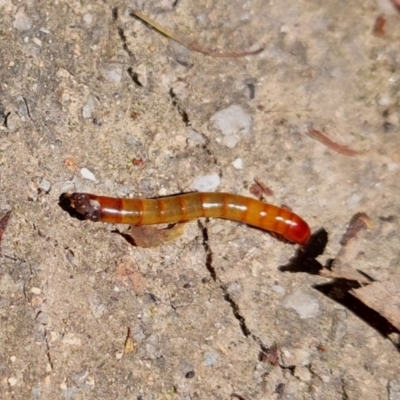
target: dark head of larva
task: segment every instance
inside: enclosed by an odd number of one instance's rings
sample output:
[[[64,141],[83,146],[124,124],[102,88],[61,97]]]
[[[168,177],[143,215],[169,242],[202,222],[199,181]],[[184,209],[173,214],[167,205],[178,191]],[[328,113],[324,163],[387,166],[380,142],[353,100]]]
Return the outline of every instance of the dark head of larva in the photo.
[[[70,195],[70,202],[72,207],[80,214],[86,219],[96,222],[99,221],[101,214],[100,208],[96,202],[91,200],[87,194],[83,193],[74,193]]]

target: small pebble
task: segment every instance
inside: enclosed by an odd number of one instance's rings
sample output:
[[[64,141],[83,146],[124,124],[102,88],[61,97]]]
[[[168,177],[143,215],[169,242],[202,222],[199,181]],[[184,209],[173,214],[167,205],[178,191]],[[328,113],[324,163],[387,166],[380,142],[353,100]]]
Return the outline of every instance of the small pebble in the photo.
[[[93,15],[89,13],[86,13],[83,17],[83,21],[88,25],[92,24],[93,20]]]
[[[231,148],[236,146],[236,145],[242,138],[250,133],[252,125],[252,119],[250,115],[243,110],[243,108],[237,105],[231,105],[229,107],[219,111],[210,118],[210,123],[209,128],[213,128],[219,130],[225,138],[222,140],[222,144]]]
[[[203,192],[211,191],[215,191],[218,187],[220,184],[220,177],[216,174],[211,174],[209,175],[199,176],[195,177],[192,183],[191,187],[195,190]]]
[[[21,123],[21,120],[15,112],[13,114],[13,112],[8,116],[7,121],[7,128],[9,132],[15,132],[18,128]]]
[[[48,323],[48,314],[45,312],[40,312],[36,318],[35,321],[43,325],[47,325]]]
[[[17,381],[18,380],[14,377],[10,377],[9,379],[8,377],[8,384],[12,387],[16,385]]]
[[[33,40],[32,41],[37,45],[40,47],[42,46],[42,41],[39,39],[35,37],[31,39]]]
[[[51,184],[48,180],[44,179],[43,178],[39,185],[39,189],[46,193],[48,193],[49,192],[51,188]]]
[[[294,371],[294,376],[303,382],[309,382],[311,379],[312,378],[310,370],[306,367],[296,367]]]
[[[216,352],[212,351],[213,352],[209,352],[205,353],[204,358],[204,365],[208,367],[210,367],[214,365],[217,361],[218,359],[218,355]]]
[[[116,83],[120,83],[122,79],[122,76],[123,68],[122,64],[116,63],[110,63],[104,65],[101,71],[102,76],[106,81]]]
[[[187,139],[188,139],[194,142],[194,143],[203,145],[207,143],[206,142],[205,138],[201,134],[194,130],[190,130],[190,131],[187,135]]]
[[[318,301],[315,297],[305,293],[300,290],[296,290],[296,291],[286,297],[283,304],[286,309],[290,308],[294,310],[299,314],[300,318],[310,318],[314,317],[318,314],[319,310],[319,305]]]
[[[397,171],[400,167],[400,163],[389,163],[387,164],[388,170],[388,171],[393,172]]]
[[[392,100],[389,94],[381,94],[380,96],[379,94],[377,101],[380,106],[387,107],[391,105],[392,104]]]
[[[82,168],[80,171],[81,174],[83,178],[93,181],[96,181],[96,179],[94,175],[91,171],[86,168]]]
[[[147,68],[145,64],[142,64],[138,66],[131,72],[134,74],[135,81],[143,87],[147,87],[148,85],[148,77]]]
[[[38,295],[42,293],[41,289],[36,287],[32,287],[30,290],[30,292],[36,295]]]
[[[85,383],[89,386],[94,387],[95,385],[95,380],[93,376],[88,376],[86,380],[85,379]]]
[[[95,98],[91,95],[89,95],[86,103],[83,107],[82,110],[82,115],[84,119],[88,119],[92,117],[92,114],[95,108]]]
[[[292,352],[286,349],[282,349],[282,354],[281,352],[282,360],[285,365],[306,366],[310,365],[310,353],[307,351],[300,348],[294,348],[296,349],[292,349]]]
[[[16,356],[10,356],[10,360],[13,364],[16,360]]]
[[[92,299],[90,302],[90,308],[93,314],[96,318],[99,318],[107,312],[107,308],[105,304],[99,303],[98,303],[97,299]]]
[[[229,293],[231,295],[239,295],[242,290],[242,288],[240,284],[238,283],[232,283],[227,289],[227,293]]]
[[[24,7],[21,7],[21,9],[20,7],[15,15],[15,17],[13,25],[14,28],[20,31],[27,31],[31,29],[32,27],[32,20],[26,15]]]
[[[244,169],[243,168],[243,159],[239,158],[235,159],[232,163],[233,167],[238,170]]]

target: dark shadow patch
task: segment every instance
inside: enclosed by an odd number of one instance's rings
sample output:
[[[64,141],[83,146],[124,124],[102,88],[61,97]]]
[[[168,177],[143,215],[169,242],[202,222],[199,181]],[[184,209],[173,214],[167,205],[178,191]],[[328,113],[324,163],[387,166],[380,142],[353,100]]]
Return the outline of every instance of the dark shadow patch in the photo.
[[[350,290],[361,288],[360,284],[354,281],[343,279],[335,279],[334,281],[319,285],[312,286],[317,290],[332,300],[340,304],[352,312],[370,326],[381,334],[382,336],[387,338],[391,333],[400,333],[398,329],[389,322],[381,315],[350,294]],[[400,348],[399,344],[395,344],[399,352]]]
[[[328,235],[325,229],[321,228],[312,235],[308,244],[304,248],[300,248],[296,251],[295,255],[291,258],[287,264],[277,268],[281,271],[284,272],[300,273],[298,272],[308,273],[314,275],[318,275],[320,270],[324,269],[323,268],[322,264],[317,261],[316,258],[323,253],[327,244],[328,239]]]
[[[143,87],[142,83],[140,82],[138,73],[135,72],[132,67],[129,67],[127,70],[127,72],[130,77],[134,83],[140,87]]]

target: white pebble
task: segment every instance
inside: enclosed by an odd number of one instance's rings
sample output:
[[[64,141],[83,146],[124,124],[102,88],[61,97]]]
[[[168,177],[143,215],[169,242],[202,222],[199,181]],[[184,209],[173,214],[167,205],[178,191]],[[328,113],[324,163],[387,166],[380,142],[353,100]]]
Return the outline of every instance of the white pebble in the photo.
[[[208,175],[200,176],[195,177],[192,183],[191,187],[195,190],[203,192],[211,191],[215,191],[220,184],[220,177],[216,174],[212,174]]]
[[[282,353],[282,360],[285,365],[306,366],[310,364],[310,354],[308,351],[301,348],[292,348],[292,352],[291,352],[287,349],[283,349],[281,355]]]
[[[94,175],[91,171],[86,168],[82,168],[80,171],[81,174],[83,178],[93,181],[96,181],[96,179]]]
[[[89,95],[86,103],[83,107],[82,110],[82,114],[83,118],[88,119],[92,117],[92,114],[95,108],[95,98],[91,95]]]
[[[235,144],[231,138],[227,143],[223,142],[224,145],[229,145],[234,147],[242,138],[250,133],[252,125],[252,120],[250,115],[243,110],[244,109],[237,105],[232,105],[219,111],[213,115],[210,119],[210,123],[209,127],[219,130],[224,136],[232,136],[237,139]]]
[[[223,137],[222,141],[219,142],[223,144],[223,145],[229,148],[233,148],[239,143],[240,139],[239,137],[232,135],[227,135]]]
[[[111,82],[117,83],[121,82],[123,69],[122,64],[116,63],[108,63],[110,64],[105,64],[102,69],[101,74],[106,81]]]
[[[235,159],[232,163],[233,167],[238,170],[244,169],[243,168],[243,159],[239,158]]]
[[[20,31],[27,31],[31,29],[32,27],[32,20],[26,15],[24,7],[21,7],[21,9],[20,7],[15,15],[15,17],[13,25],[14,28]]]
[[[37,45],[40,47],[42,46],[42,41],[38,38],[34,37],[33,39],[32,37],[32,41]]]
[[[16,356],[10,356],[10,360],[13,364],[16,360]]]
[[[33,286],[30,290],[30,292],[36,295],[42,294],[40,293],[42,292],[40,288],[34,287]]]
[[[47,193],[49,192],[51,188],[51,184],[50,181],[46,180],[47,179],[42,179],[42,180],[39,185],[39,190],[40,188],[43,192]]]
[[[285,308],[290,308],[294,310],[299,314],[300,318],[310,318],[314,317],[318,314],[319,310],[319,305],[318,301],[315,297],[305,293],[300,290],[296,290],[296,291],[286,297],[283,304]]]
[[[400,167],[400,163],[396,163],[394,162],[392,163],[388,163],[387,165],[388,171],[393,172],[397,171]]]
[[[322,381],[322,382],[327,383],[331,382],[330,381],[330,377],[326,375],[324,375],[320,376],[320,377]]]
[[[85,379],[85,383],[89,386],[94,387],[95,385],[95,380],[93,376],[88,376],[86,380]]]
[[[17,381],[18,380],[14,377],[10,377],[9,379],[8,377],[8,384],[12,387],[16,385]]]
[[[93,15],[89,13],[86,13],[83,17],[83,21],[88,25],[92,24],[93,20]]]
[[[194,130],[190,130],[190,131],[187,136],[187,140],[188,139],[198,144],[202,144],[202,145],[206,143],[205,138],[201,134]]]
[[[296,367],[294,371],[294,376],[303,382],[309,382],[312,378],[311,373],[308,367]]]
[[[384,106],[386,107],[392,104],[392,99],[391,99],[389,94],[382,94],[378,96],[378,100],[377,101],[380,106]]]

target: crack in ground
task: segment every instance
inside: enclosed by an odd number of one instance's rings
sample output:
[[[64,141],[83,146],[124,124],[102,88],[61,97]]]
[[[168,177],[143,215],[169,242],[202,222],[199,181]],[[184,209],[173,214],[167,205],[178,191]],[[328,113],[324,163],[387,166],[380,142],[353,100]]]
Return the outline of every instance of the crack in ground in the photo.
[[[215,269],[213,265],[213,253],[209,244],[209,240],[207,224],[208,220],[206,218],[206,223],[204,224],[198,219],[198,226],[202,233],[202,245],[205,251],[206,257],[205,265],[210,274],[210,275],[213,280],[219,287],[223,294],[223,299],[230,305],[234,318],[239,322],[239,326],[244,336],[252,338],[256,342],[260,349],[260,354],[264,354],[268,352],[269,348],[263,344],[261,339],[251,331],[246,322],[245,318],[240,311],[239,306],[229,293],[225,285],[221,281],[217,274]]]
[[[185,110],[180,104],[176,94],[173,89],[174,88],[170,88],[169,93],[169,95],[171,99],[173,107],[177,109],[178,112],[182,119],[182,121],[187,127],[191,125],[188,114]]]
[[[122,43],[122,47],[123,49],[128,55],[131,60],[135,60],[134,54],[132,52],[129,48],[128,43],[127,37],[124,30],[118,23],[119,16],[119,12],[117,7],[116,7],[112,9],[112,19],[115,24],[116,22],[118,35]]]
[[[47,328],[46,330],[45,328],[44,332],[44,336],[46,347],[46,353],[49,364],[51,368],[51,370],[54,370],[54,367],[51,355],[50,346],[49,341]]]
[[[342,396],[342,400],[349,400],[349,395],[347,394],[346,387],[345,379],[342,377],[340,381],[341,381]]]

